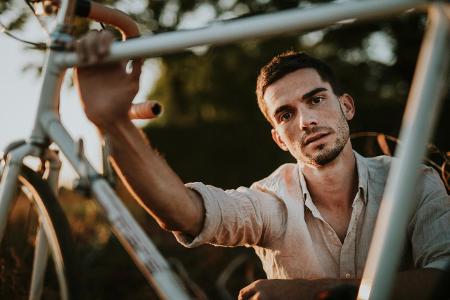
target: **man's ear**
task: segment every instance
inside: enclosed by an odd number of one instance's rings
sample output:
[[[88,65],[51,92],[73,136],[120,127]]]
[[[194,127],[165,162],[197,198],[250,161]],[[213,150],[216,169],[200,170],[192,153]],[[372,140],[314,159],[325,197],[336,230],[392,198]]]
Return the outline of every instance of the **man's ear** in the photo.
[[[278,133],[275,129],[272,129],[271,131],[272,137],[275,142],[282,150],[287,151],[288,151],[288,149],[284,142],[282,140]]]
[[[355,114],[355,108],[354,101],[351,95],[347,94],[343,94],[343,95],[339,97],[339,101],[341,106],[342,112],[343,112],[345,117],[347,120],[348,121],[352,120]]]

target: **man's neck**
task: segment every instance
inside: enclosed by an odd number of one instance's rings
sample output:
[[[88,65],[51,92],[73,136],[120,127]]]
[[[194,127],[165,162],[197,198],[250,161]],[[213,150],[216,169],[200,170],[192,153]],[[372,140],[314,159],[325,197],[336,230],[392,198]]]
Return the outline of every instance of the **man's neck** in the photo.
[[[343,150],[335,160],[324,166],[315,166],[301,163],[300,165],[307,184],[308,190],[316,206],[320,206],[327,209],[347,209],[351,208],[352,203],[357,191],[358,181],[358,177],[356,165],[356,159],[352,150],[351,143],[348,142]]]

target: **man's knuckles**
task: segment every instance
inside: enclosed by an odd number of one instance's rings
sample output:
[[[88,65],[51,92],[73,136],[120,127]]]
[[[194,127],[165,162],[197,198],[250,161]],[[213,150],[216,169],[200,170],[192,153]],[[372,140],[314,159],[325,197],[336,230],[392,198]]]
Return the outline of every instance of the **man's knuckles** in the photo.
[[[265,287],[270,281],[269,281],[265,279],[260,279],[255,281],[251,284],[257,289],[260,289]]]
[[[107,54],[110,46],[114,39],[114,37],[112,33],[108,31],[90,31],[84,36],[76,42],[75,46],[75,50],[79,56],[82,62],[95,63],[97,62]]]

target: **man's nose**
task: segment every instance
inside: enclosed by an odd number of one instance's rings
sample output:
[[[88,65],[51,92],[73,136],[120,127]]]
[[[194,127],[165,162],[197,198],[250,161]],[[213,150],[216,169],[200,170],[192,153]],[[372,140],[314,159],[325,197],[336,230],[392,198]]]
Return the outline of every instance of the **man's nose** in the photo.
[[[314,127],[318,125],[318,122],[317,117],[315,113],[310,111],[304,111],[300,114],[299,121],[299,125],[302,130],[308,129],[312,127]]]

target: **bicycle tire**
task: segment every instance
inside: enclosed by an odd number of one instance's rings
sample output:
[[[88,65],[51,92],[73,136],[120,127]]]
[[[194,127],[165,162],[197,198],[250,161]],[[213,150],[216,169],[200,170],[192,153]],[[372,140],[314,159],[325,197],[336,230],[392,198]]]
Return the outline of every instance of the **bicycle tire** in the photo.
[[[61,295],[67,295],[69,300],[78,298],[78,280],[76,263],[74,255],[75,250],[69,223],[55,195],[46,181],[30,168],[23,166],[18,180],[20,189],[14,202],[8,218],[8,222],[3,240],[0,245],[0,294],[2,299],[29,299],[29,293],[33,263],[34,246],[33,244],[34,238],[28,238],[30,228],[25,229],[26,236],[17,235],[17,225],[13,224],[21,222],[14,219],[13,208],[21,201],[19,205],[26,206],[25,197],[30,203],[28,213],[32,211],[33,215],[26,216],[25,223],[25,228],[33,222],[32,217],[36,218],[35,225],[41,220],[46,222],[52,231],[53,241],[56,237],[56,243],[49,243],[49,258],[45,274],[45,280],[41,299],[62,299]],[[53,252],[60,256],[63,263],[62,274],[55,269]],[[44,230],[46,235],[49,240],[48,230]],[[64,292],[62,286],[68,287]],[[26,241],[20,240],[26,238]],[[60,280],[64,281],[63,285]]]

